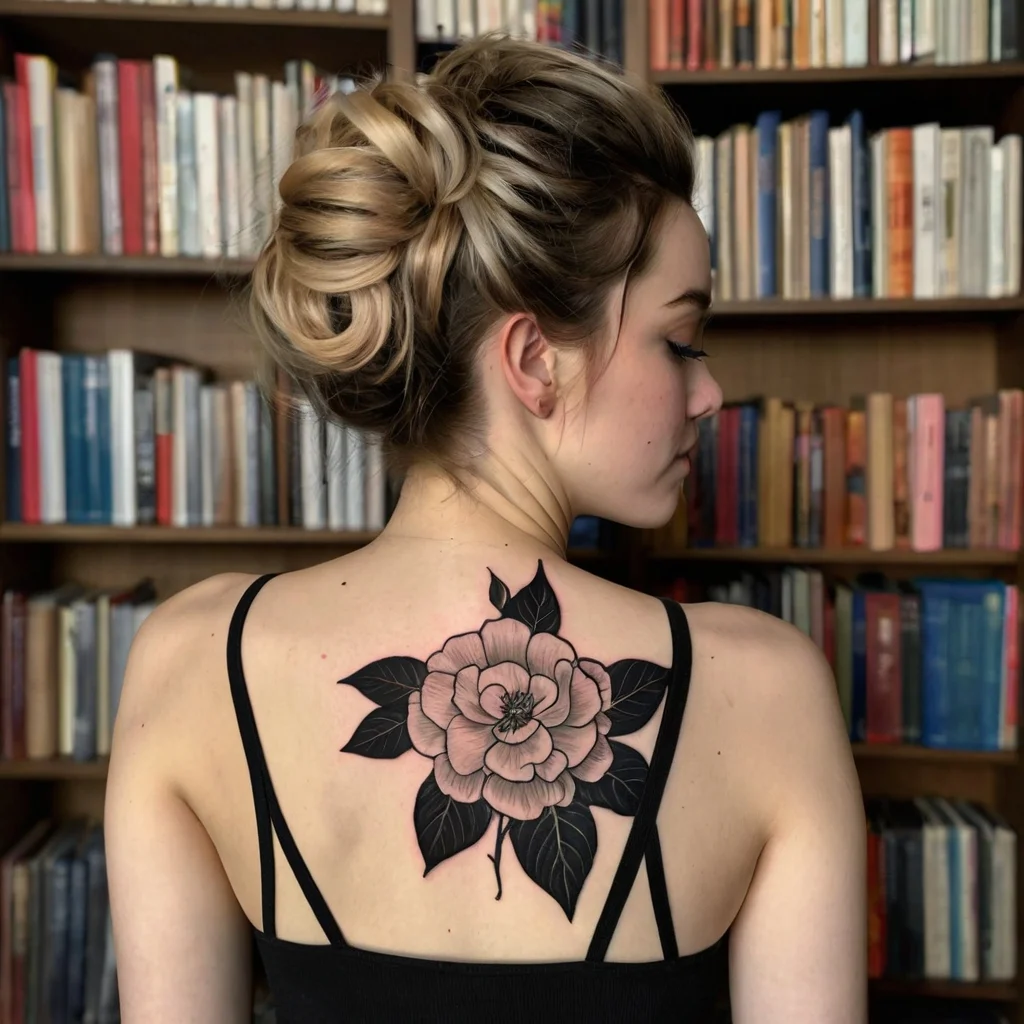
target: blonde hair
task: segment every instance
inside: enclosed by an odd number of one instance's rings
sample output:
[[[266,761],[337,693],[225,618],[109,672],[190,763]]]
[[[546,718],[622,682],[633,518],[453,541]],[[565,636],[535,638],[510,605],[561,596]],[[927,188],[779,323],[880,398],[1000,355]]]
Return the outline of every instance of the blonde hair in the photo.
[[[641,272],[651,255],[653,226],[670,199],[691,203],[694,178],[691,131],[661,94],[587,58],[553,47],[491,36],[454,49],[416,83],[378,80],[355,92],[332,97],[297,133],[297,157],[281,179],[279,220],[254,269],[250,295],[251,314],[267,355],[303,390],[320,413],[378,433],[392,458],[404,463],[425,455],[445,462],[469,454],[480,419],[473,359],[480,341],[501,314],[527,311],[554,344],[587,345],[603,328],[609,290],[626,275]]]

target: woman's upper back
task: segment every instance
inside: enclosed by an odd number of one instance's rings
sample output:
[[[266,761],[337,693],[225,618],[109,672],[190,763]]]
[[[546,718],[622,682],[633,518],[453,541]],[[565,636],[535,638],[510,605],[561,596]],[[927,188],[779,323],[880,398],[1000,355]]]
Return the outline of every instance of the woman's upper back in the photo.
[[[245,916],[281,964],[308,964],[307,989],[326,951],[301,948],[326,943],[324,909],[351,948],[435,961],[494,963],[578,962],[588,957],[604,910],[608,961],[641,962],[705,952],[687,966],[708,991],[707,952],[726,936],[743,906],[757,865],[787,814],[811,815],[849,787],[848,767],[837,749],[834,697],[814,651],[792,630],[754,612],[712,605],[687,608],[692,667],[662,603],[588,575],[551,555],[532,558],[521,551],[430,550],[424,542],[383,542],[337,561],[254,585],[252,577],[218,576],[169,601],[132,653],[145,684],[127,692],[114,745],[146,753],[146,763],[201,821]],[[296,848],[286,855],[275,827],[273,927],[269,929],[253,790],[237,719],[250,706],[276,803]],[[644,793],[652,781],[665,784],[656,823],[671,923],[664,922],[647,842],[635,885],[626,885],[620,917],[605,907]],[[664,692],[689,682],[681,731],[661,769],[648,771],[671,699]],[[324,904],[314,907],[291,868],[297,852]],[[366,982],[382,965],[361,955],[351,965]],[[591,994],[614,999],[588,972],[577,981]],[[231,639],[241,641],[233,695],[229,679]],[[242,626],[239,600],[253,599]]]

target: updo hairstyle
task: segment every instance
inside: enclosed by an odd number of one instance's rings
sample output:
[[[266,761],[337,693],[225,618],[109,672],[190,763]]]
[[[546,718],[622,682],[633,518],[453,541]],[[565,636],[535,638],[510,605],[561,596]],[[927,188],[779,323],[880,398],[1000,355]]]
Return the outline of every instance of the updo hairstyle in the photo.
[[[648,264],[658,216],[672,198],[691,203],[694,178],[691,131],[659,92],[591,59],[555,47],[487,36],[453,50],[416,82],[378,80],[353,93],[333,95],[298,132],[296,158],[281,179],[279,220],[253,271],[250,310],[266,353],[308,397],[318,413],[373,432],[400,466],[424,457],[450,463],[473,456],[483,425],[474,371],[477,346],[499,316],[520,311],[532,314],[552,344],[587,347],[589,360],[605,323],[610,288]]]

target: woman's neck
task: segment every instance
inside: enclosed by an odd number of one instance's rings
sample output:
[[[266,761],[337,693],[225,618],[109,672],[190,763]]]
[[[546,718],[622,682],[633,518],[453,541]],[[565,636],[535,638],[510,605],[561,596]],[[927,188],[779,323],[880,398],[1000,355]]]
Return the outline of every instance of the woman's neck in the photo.
[[[475,461],[472,473],[462,472],[457,476],[432,464],[420,463],[411,468],[404,479],[400,499],[384,533],[384,538],[425,540],[457,545],[478,544],[484,547],[518,545],[539,546],[564,557],[573,515],[566,494],[551,474],[517,459],[490,453]]]

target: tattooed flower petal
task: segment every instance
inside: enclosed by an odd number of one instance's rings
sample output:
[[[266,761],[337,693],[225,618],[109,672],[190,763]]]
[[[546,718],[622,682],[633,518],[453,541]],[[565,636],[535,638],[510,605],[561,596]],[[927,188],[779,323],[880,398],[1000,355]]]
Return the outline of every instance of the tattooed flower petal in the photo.
[[[521,744],[532,737],[537,730],[542,726],[538,720],[534,719],[515,729],[501,730],[501,722],[491,730],[494,738],[503,743],[515,745]]]
[[[480,770],[483,766],[485,753],[496,741],[490,727],[476,723],[462,715],[458,715],[452,721],[447,730],[447,753],[454,769],[461,774],[468,775]]]
[[[485,623],[480,633],[488,665],[494,666],[506,662],[513,662],[525,669],[527,665],[527,651],[531,634],[528,626],[518,620],[510,618],[502,618]]]
[[[446,732],[440,728],[425,715],[422,710],[419,691],[413,691],[409,697],[407,724],[408,731],[414,748],[421,754],[428,756],[434,756],[442,753],[446,746]]]
[[[567,767],[568,763],[565,753],[556,749],[552,749],[552,752],[546,760],[536,766],[537,774],[546,781],[553,781],[558,778]]]
[[[510,781],[528,781],[534,777],[536,765],[545,762],[552,752],[553,746],[551,737],[547,730],[542,727],[537,727],[530,738],[523,742],[514,744],[499,742],[490,748],[485,756],[485,764],[495,773]]]
[[[588,676],[594,680],[597,685],[601,701],[601,710],[606,712],[611,705],[612,693],[611,679],[605,667],[596,661],[588,659],[580,659],[578,663],[580,669]]]
[[[465,803],[472,803],[480,799],[485,779],[485,773],[481,770],[468,775],[463,775],[455,771],[447,755],[441,752],[434,760],[434,777],[439,789],[454,800]]]
[[[556,805],[565,807],[572,803],[576,792],[576,784],[572,775],[566,770],[555,783],[563,788],[563,795]]]
[[[575,661],[576,655],[571,645],[561,638],[549,633],[537,633],[530,640],[527,651],[527,659],[529,671],[533,675],[541,675],[554,678],[555,668],[559,661],[565,660],[571,663]]]
[[[584,760],[577,765],[571,768],[572,775],[583,781],[594,783],[599,781],[612,765],[613,753],[606,737],[599,734],[593,748]]]
[[[487,687],[497,685],[503,688],[510,694],[529,691],[530,685],[530,678],[526,670],[520,665],[510,662],[505,662],[492,667],[489,667],[481,672],[478,686],[481,691]]]
[[[476,665],[471,665],[461,669],[457,676],[455,683],[454,704],[462,714],[478,724],[493,725],[501,713],[491,714],[482,706],[482,696],[479,690],[478,681],[480,670]]]
[[[603,711],[595,717],[595,724],[597,725],[598,731],[601,735],[606,735],[609,733],[611,726],[611,719]]]
[[[479,632],[472,632],[455,636],[446,641],[441,651],[435,653],[426,661],[428,671],[448,672],[454,676],[459,670],[470,664],[475,664],[482,669],[488,665]]]
[[[537,716],[543,724],[549,727],[560,725],[564,723],[569,712],[571,696],[571,680],[573,672],[573,668],[570,662],[564,660],[557,663],[554,675],[554,681],[558,690],[555,702],[548,707],[537,712]]]
[[[600,694],[598,688],[597,683],[580,669],[576,668],[573,673],[570,691],[570,709],[564,724],[568,726],[579,726],[592,722],[596,715],[602,711]]]
[[[582,762],[590,752],[596,742],[598,734],[596,724],[591,722],[581,727],[560,726],[550,729],[555,749],[562,750],[566,754],[569,767],[574,767]]]
[[[533,675],[530,679],[529,686],[530,694],[534,698],[533,711],[535,717],[555,703],[558,697],[558,685],[550,678],[543,675]]]
[[[497,685],[485,687],[479,694],[479,702],[482,709],[490,718],[492,724],[501,720],[504,715],[504,708],[508,695],[504,687]]]
[[[511,818],[519,820],[530,820],[539,817],[548,806],[553,806],[563,799],[565,794],[565,787],[558,782],[549,783],[536,776],[530,782],[510,782],[496,773],[488,776],[484,784],[483,797],[494,810]]]
[[[455,677],[447,673],[430,672],[425,679],[421,689],[423,711],[433,722],[442,728],[446,728],[458,713],[458,709],[454,703]]]

